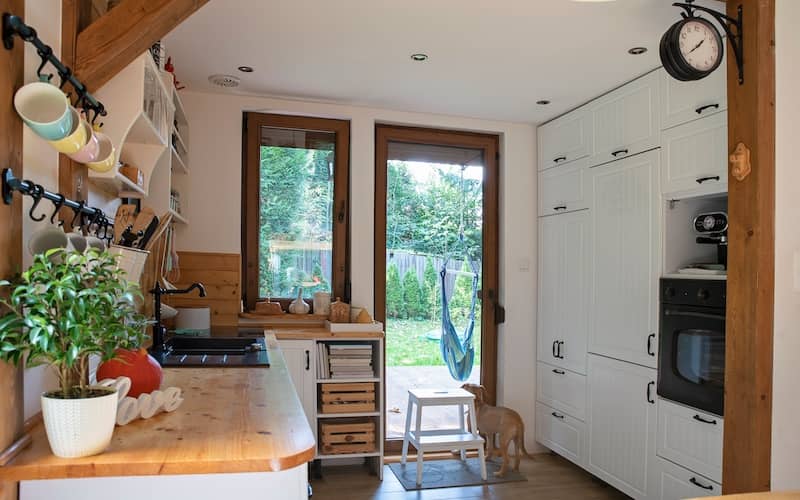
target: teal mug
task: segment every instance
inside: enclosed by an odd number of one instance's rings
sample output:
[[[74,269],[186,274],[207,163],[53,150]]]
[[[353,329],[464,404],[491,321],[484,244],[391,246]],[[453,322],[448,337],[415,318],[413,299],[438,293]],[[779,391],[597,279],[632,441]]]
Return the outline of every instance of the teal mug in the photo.
[[[14,99],[14,105],[17,112],[24,122],[39,136],[49,141],[58,141],[68,136],[73,130],[73,115],[69,100],[63,92],[57,87],[44,81],[36,81],[25,85],[16,92]]]

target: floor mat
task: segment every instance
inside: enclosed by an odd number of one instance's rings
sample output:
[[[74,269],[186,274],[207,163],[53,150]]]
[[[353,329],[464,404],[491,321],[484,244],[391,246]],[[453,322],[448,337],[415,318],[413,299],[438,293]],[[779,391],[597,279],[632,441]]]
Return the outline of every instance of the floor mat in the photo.
[[[500,469],[500,463],[487,461],[487,482],[481,480],[479,460],[475,458],[468,458],[465,463],[458,459],[438,460],[426,460],[423,464],[423,476],[422,485],[418,487],[416,483],[417,465],[415,461],[410,461],[406,464],[395,463],[389,464],[389,467],[407,491],[416,490],[455,487],[523,481],[528,481],[525,476],[517,472],[508,471],[505,477],[501,478],[495,477],[492,473]]]

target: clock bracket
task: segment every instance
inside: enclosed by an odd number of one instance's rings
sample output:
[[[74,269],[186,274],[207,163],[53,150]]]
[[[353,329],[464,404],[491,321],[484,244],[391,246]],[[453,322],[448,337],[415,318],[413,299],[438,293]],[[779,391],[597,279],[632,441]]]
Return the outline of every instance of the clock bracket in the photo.
[[[742,34],[743,16],[743,9],[741,4],[737,8],[738,15],[736,19],[709,8],[693,4],[693,0],[686,0],[686,3],[673,3],[673,6],[682,8],[686,11],[681,14],[684,18],[688,18],[695,17],[695,11],[701,11],[715,18],[722,26],[730,43],[733,50],[738,70],[738,80],[740,85],[744,83]]]

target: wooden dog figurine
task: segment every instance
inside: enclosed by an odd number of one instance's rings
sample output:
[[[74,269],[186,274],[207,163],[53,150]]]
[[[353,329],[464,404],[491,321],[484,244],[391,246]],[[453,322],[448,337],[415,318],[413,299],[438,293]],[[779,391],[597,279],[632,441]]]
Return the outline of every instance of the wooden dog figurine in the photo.
[[[485,402],[485,389],[482,385],[465,384],[461,387],[475,396],[476,421],[479,433],[484,437],[487,447],[486,454],[487,460],[492,458],[495,454],[494,446],[496,434],[499,434],[499,447],[496,451],[496,455],[501,457],[503,461],[500,470],[493,474],[498,477],[504,477],[508,469],[510,459],[508,451],[509,445],[513,440],[515,447],[515,455],[512,470],[518,472],[522,454],[531,459],[535,459],[525,450],[524,441],[524,424],[519,414],[510,408],[491,406]]]

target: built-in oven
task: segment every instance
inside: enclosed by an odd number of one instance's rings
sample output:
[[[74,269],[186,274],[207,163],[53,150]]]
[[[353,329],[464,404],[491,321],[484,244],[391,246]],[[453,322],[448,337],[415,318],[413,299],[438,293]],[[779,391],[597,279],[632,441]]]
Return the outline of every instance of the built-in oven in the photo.
[[[724,407],[725,326],[726,281],[722,280],[661,278],[660,334],[657,393],[664,398],[722,416]]]

